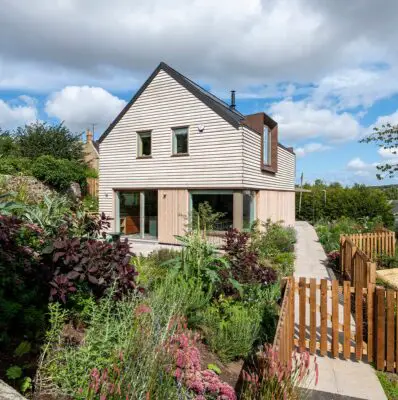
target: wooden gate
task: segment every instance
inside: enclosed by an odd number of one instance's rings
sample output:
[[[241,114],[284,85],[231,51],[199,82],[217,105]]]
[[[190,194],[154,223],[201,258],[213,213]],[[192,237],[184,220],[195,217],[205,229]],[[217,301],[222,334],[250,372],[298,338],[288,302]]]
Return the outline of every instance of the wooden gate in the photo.
[[[282,361],[288,361],[291,355],[291,351],[296,347],[301,351],[307,350],[313,354],[318,353],[323,356],[336,357],[374,362],[377,369],[398,372],[398,322],[397,318],[398,298],[397,292],[370,284],[364,289],[358,281],[357,287],[352,287],[349,281],[344,281],[342,285],[336,280],[298,278],[298,281],[290,277],[285,288],[281,312],[274,343],[274,347],[279,353]]]

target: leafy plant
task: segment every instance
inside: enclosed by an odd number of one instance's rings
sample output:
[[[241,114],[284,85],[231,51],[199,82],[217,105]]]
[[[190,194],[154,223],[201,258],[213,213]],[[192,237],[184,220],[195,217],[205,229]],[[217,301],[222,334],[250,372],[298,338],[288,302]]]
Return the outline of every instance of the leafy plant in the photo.
[[[86,166],[80,162],[64,159],[58,159],[48,155],[42,155],[33,162],[32,171],[33,176],[60,191],[65,191],[73,181],[79,183],[81,187],[86,188]]]
[[[61,225],[65,224],[65,217],[70,208],[70,202],[65,196],[49,196],[45,195],[43,201],[38,204],[28,205],[24,206],[21,215],[21,217],[25,219],[30,223],[36,225],[49,235],[53,235],[57,233]]]
[[[6,372],[7,379],[14,380],[21,378],[23,373],[22,368],[14,365],[14,366],[9,367]]]
[[[184,237],[177,237],[184,246],[179,254],[175,259],[168,262],[165,265],[169,266],[171,273],[175,275],[181,275],[186,280],[192,278],[200,280],[208,289],[213,288],[220,283],[222,278],[221,271],[228,271],[230,266],[227,259],[219,256],[215,247],[207,242],[206,238],[204,238],[199,230],[195,230]],[[239,284],[232,278],[227,276],[225,279],[229,280],[230,284],[234,285],[239,289]]]
[[[202,322],[200,326],[204,333],[207,342],[212,350],[216,352],[222,361],[230,361],[238,357],[246,357],[252,350],[254,342],[258,339],[260,332],[260,328],[262,317],[261,310],[257,307],[252,307],[248,304],[244,305],[239,302],[235,303],[225,299],[214,304],[205,309],[201,314]]]
[[[52,280],[50,283],[51,287],[50,296],[51,299],[60,299],[65,303],[68,295],[76,291],[78,286],[85,284],[98,299],[103,296],[106,290],[110,288],[115,281],[116,283],[115,294],[120,297],[124,293],[136,288],[135,280],[136,272],[134,267],[130,264],[130,260],[133,254],[130,251],[128,240],[109,243],[92,239],[70,238],[65,236],[59,238],[53,243],[52,248],[47,250],[52,258],[53,267],[55,272]]]
[[[241,232],[236,229],[233,229],[226,232],[225,237],[225,244],[223,248],[231,265],[231,273],[234,279],[241,284],[248,283],[261,283],[265,285],[275,282],[277,278],[275,270],[267,266],[260,264],[259,259],[258,249],[250,245],[250,233],[246,232]]]
[[[15,350],[14,352],[15,356],[20,357],[30,352],[31,350],[31,343],[27,341],[22,341]]]
[[[285,399],[298,400],[306,397],[306,389],[314,377],[315,375],[315,386],[318,381],[318,366],[315,360],[313,369],[310,369],[310,356],[308,352],[294,353],[290,362],[286,366],[279,361],[279,354],[269,345],[265,345],[263,350],[254,361],[253,366],[243,373],[243,389],[240,398],[244,400],[257,400],[270,399],[281,400]]]
[[[210,231],[215,229],[217,223],[227,214],[222,212],[217,212],[213,210],[208,201],[199,204],[197,209],[194,209],[192,213],[192,229],[195,230],[197,229],[206,231]]]
[[[80,137],[74,134],[65,126],[61,123],[52,125],[41,122],[36,122],[31,124],[19,127],[11,135],[17,148],[19,153],[24,157],[35,159],[44,156],[50,156],[59,159],[74,160],[79,161],[83,160],[83,150]]]

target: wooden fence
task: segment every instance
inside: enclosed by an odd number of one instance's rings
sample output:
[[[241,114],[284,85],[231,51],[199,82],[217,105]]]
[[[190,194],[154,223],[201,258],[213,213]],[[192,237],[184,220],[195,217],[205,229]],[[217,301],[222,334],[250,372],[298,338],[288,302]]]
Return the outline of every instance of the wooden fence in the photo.
[[[279,319],[273,344],[274,350],[278,353],[279,359],[282,363],[287,364],[291,358],[292,352],[294,345],[295,318],[294,307],[294,281],[290,278],[286,278],[283,282],[282,286],[284,291],[283,299],[281,307]]]
[[[274,342],[274,349],[278,352],[281,362],[287,363],[292,355],[292,350],[296,347],[301,351],[307,350],[313,354],[318,353],[323,356],[360,360],[364,359],[369,362],[373,362],[378,370],[385,370],[398,373],[398,292],[370,284],[366,288],[362,288],[358,282],[356,287],[352,287],[350,281],[344,281],[342,287],[336,279],[331,281],[324,279],[318,281],[314,278],[300,278],[296,281],[291,277],[287,282],[285,287],[281,311]]]
[[[99,186],[99,182],[98,178],[87,178],[87,190],[88,194],[94,197],[98,197]]]
[[[381,230],[376,232],[350,235],[342,235],[340,238],[340,265],[342,274],[344,278],[349,280],[354,287],[359,283],[365,289],[369,283],[375,284],[376,276],[376,264],[377,256],[382,254],[390,256],[395,255],[395,232],[385,230]]]
[[[367,233],[361,233],[348,235],[344,236],[350,238],[354,245],[365,253],[372,261],[376,261],[378,255],[384,254],[382,255],[395,256],[395,245],[396,241],[395,236],[395,232],[385,229],[381,229],[375,232]]]

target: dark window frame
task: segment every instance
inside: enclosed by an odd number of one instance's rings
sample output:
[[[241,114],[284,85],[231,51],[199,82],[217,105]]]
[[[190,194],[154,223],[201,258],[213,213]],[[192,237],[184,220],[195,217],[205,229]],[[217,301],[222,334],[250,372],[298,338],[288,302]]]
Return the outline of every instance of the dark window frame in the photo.
[[[148,158],[152,158],[152,130],[147,130],[143,131],[139,131],[135,133],[137,133],[137,151],[136,158],[139,159]],[[148,137],[149,135],[150,141],[150,154],[143,154],[143,147],[142,138],[144,137]]]
[[[172,156],[174,157],[189,156],[189,126],[176,126],[178,127],[173,127],[171,128],[172,132]],[[176,142],[178,134],[175,132],[179,130],[186,130],[186,152],[178,152],[177,149],[177,142]],[[182,135],[181,132],[180,135]]]

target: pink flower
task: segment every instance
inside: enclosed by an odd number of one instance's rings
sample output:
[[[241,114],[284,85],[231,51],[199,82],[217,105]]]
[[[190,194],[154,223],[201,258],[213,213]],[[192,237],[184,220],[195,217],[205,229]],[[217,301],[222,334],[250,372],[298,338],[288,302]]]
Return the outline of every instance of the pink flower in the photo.
[[[151,313],[152,311],[152,310],[148,305],[144,304],[140,304],[136,309],[135,311],[135,315],[138,316],[147,313]]]

